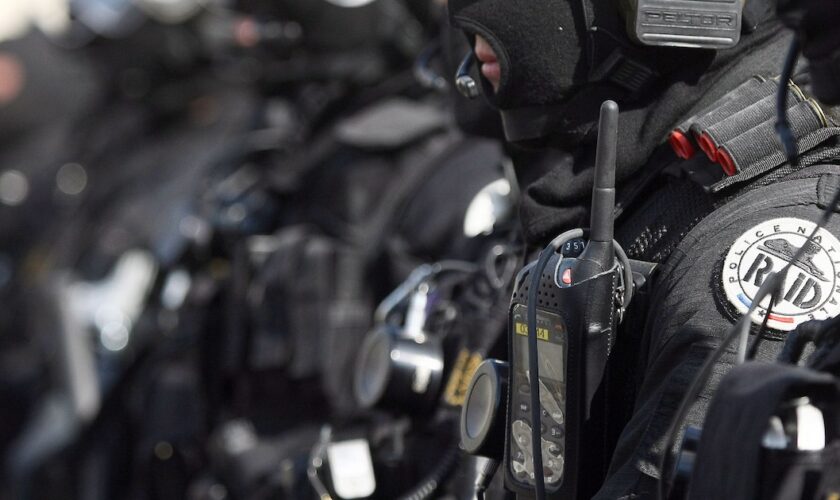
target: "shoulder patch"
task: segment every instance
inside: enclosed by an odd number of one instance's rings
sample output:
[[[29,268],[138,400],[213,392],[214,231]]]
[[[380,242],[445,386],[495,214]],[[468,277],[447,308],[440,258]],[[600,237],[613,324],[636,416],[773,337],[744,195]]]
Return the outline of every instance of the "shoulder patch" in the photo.
[[[808,245],[804,256],[793,263],[784,280],[780,301],[773,308],[768,320],[768,327],[783,331],[791,331],[804,322],[815,319],[825,319],[840,314],[840,275],[840,240],[824,228],[809,242],[808,237],[817,225],[813,222],[795,218],[777,218],[760,223],[742,234],[727,251],[722,270],[722,286],[727,299],[740,313],[746,313],[758,289],[772,271],[780,271],[803,245]],[[766,298],[757,308],[752,318],[753,322],[760,324],[766,314],[770,299]]]

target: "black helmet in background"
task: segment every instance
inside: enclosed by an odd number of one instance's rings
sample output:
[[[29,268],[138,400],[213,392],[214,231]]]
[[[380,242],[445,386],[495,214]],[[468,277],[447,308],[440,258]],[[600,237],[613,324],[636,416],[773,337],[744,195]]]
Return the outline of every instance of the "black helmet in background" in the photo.
[[[402,0],[281,0],[276,3],[275,12],[280,18],[297,22],[301,26],[303,43],[310,49],[332,52],[350,49],[373,48],[384,44],[406,45],[410,45],[415,50],[423,41],[423,27],[413,11]]]

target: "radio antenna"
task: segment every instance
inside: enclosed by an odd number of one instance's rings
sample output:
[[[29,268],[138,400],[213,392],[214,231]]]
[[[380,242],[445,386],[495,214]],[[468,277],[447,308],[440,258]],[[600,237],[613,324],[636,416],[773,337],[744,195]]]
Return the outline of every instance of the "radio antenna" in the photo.
[[[615,177],[617,150],[618,119],[619,109],[616,102],[609,100],[603,103],[600,109],[600,114],[595,164],[593,193],[591,209],[590,230],[590,242],[608,243],[612,245],[614,234],[615,184]]]

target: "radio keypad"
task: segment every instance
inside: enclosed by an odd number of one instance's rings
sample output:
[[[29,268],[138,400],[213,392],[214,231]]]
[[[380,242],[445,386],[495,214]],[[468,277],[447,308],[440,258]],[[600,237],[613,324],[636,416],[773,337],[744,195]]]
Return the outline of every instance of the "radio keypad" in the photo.
[[[565,328],[561,319],[558,315],[538,309],[538,333],[540,356],[549,355],[548,359],[540,359],[540,417],[539,421],[545,484],[555,486],[560,482],[564,474],[565,434]],[[532,426],[530,377],[528,369],[527,350],[527,328],[522,326],[525,319],[525,306],[515,306],[512,326],[518,334],[514,337],[514,354],[516,361],[512,384],[517,390],[512,393],[511,414],[510,468],[514,478],[528,484],[534,485],[534,471],[531,430]]]

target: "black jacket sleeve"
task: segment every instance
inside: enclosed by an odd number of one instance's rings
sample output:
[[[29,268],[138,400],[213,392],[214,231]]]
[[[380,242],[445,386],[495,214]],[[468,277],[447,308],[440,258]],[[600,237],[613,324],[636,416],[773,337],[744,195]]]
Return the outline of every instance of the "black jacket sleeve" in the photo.
[[[642,356],[638,368],[644,372],[631,419],[622,432],[612,461],[608,478],[596,499],[655,498],[657,482],[661,474],[658,466],[671,420],[685,393],[706,357],[718,346],[740,314],[736,306],[742,294],[724,291],[724,280],[733,278],[755,282],[756,270],[771,266],[762,260],[752,272],[748,254],[727,273],[723,269],[725,261],[730,267],[734,253],[750,247],[752,252],[780,250],[768,256],[779,265],[802,238],[786,235],[788,230],[796,232],[796,221],[816,222],[840,185],[840,167],[822,165],[810,168],[776,183],[751,190],[735,197],[703,219],[681,242],[663,265],[655,283],[642,341]],[[801,271],[807,276],[815,275],[813,287],[821,287],[796,301],[798,293],[785,294],[789,302],[779,306],[788,313],[796,312],[798,306],[806,315],[794,319],[798,323],[808,317],[808,305],[818,315],[833,309],[840,298],[840,241],[840,217],[829,222],[828,233],[819,244],[822,258],[800,263],[788,275],[785,287],[803,287],[792,279]],[[719,380],[733,365],[736,350],[733,346],[715,367],[713,376],[690,411],[686,425],[701,426],[710,399]],[[785,330],[775,329],[759,351],[759,358],[773,359],[781,348]],[[759,228],[763,224],[780,233],[770,238]],[[819,294],[819,303],[809,304]],[[779,319],[792,322],[787,315]]]

